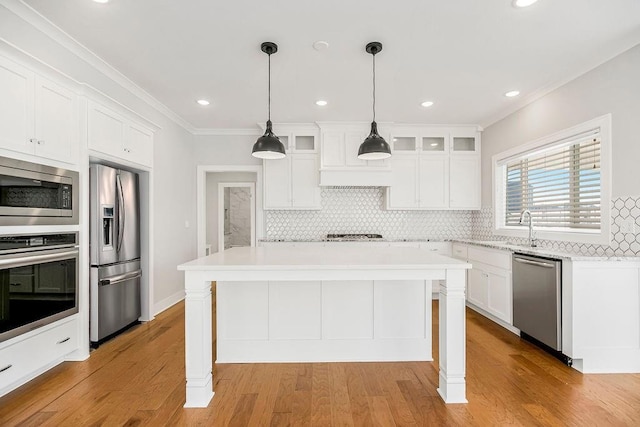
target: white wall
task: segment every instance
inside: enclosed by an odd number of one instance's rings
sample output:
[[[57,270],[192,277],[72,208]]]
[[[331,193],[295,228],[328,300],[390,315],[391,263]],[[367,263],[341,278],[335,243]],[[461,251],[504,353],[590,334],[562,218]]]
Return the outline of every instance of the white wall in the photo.
[[[222,182],[256,182],[257,178],[256,173],[246,172],[213,172],[206,174],[206,237],[207,235],[206,243],[212,245],[211,252],[218,252],[218,184]]]
[[[507,149],[539,138],[608,113],[612,114],[613,140],[612,153],[612,198],[640,195],[640,108],[640,44],[559,88],[485,129],[482,136],[482,206],[492,206],[492,176],[491,156]]]
[[[231,135],[227,136],[217,135],[200,135],[195,136],[195,156],[197,164],[202,165],[262,165],[262,160],[256,158],[251,155],[252,148],[259,135]],[[256,132],[260,131],[256,125]]]
[[[42,71],[51,73],[49,66],[79,83],[88,85],[130,109],[160,127],[154,138],[154,186],[155,202],[153,208],[155,215],[154,234],[154,302],[158,308],[183,294],[183,274],[176,270],[177,265],[196,256],[195,170],[193,135],[168,117],[108,77],[94,66],[89,56],[79,55],[64,47],[60,42],[77,47],[71,39],[57,35],[55,28],[35,16],[30,17],[39,27],[30,24],[2,4],[0,8],[0,54],[29,60]],[[14,2],[9,2],[19,12],[26,9]],[[190,228],[185,228],[185,221],[190,222]]]

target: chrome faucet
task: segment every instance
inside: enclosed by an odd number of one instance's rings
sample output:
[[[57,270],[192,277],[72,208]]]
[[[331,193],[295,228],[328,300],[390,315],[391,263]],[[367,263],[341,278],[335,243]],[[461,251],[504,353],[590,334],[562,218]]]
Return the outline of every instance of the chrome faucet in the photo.
[[[529,242],[529,246],[532,247],[537,247],[537,240],[535,237],[535,233],[533,227],[533,222],[531,213],[528,209],[524,209],[521,213],[519,221],[519,224],[523,224],[525,216],[528,215],[528,222],[529,238],[528,236]]]

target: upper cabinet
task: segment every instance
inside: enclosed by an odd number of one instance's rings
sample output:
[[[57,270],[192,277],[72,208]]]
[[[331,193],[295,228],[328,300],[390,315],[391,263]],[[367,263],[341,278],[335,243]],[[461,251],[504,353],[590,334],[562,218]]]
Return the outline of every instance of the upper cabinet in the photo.
[[[5,58],[0,57],[0,122],[0,148],[11,150],[68,163],[76,163],[78,159],[78,99],[75,93]]]
[[[122,114],[90,100],[88,106],[88,145],[89,149],[101,152],[114,157],[149,167],[153,166],[153,132],[129,119]]]
[[[263,160],[264,170],[264,210],[306,210],[321,209],[318,164],[318,131],[316,125],[279,125],[275,124],[274,130],[285,146],[287,155],[284,159],[272,160]]]
[[[474,209],[480,209],[480,134],[475,127],[399,126],[394,126],[390,141],[392,149],[391,166],[392,181],[386,192],[386,201],[387,209],[396,210]]]
[[[320,161],[320,185],[329,186],[353,185],[358,186],[389,186],[391,181],[390,170],[391,164],[390,159],[370,161],[361,160],[357,157],[360,146],[369,133],[369,123],[350,123],[322,122],[318,124],[321,134]],[[390,136],[389,126],[383,124],[378,126],[380,135],[388,141]]]

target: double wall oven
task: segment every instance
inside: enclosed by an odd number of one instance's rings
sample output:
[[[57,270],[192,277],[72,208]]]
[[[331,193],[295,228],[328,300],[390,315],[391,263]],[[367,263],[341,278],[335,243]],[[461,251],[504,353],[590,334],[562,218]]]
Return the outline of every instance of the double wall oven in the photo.
[[[8,158],[0,157],[0,342],[6,340],[78,312],[78,301],[79,255],[77,227],[69,231],[60,231],[45,233],[40,225],[77,226],[79,222],[78,213],[78,172]],[[14,226],[4,232],[2,226]]]

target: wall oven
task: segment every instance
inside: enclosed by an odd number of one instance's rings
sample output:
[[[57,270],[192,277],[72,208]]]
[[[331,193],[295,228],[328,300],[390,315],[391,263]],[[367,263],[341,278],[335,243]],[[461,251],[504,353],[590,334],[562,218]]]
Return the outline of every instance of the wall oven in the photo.
[[[0,157],[0,225],[78,225],[78,173],[73,171],[8,158]]]
[[[78,302],[79,252],[77,242],[77,233],[67,233],[0,237],[0,342],[4,341],[24,333],[78,312]]]

